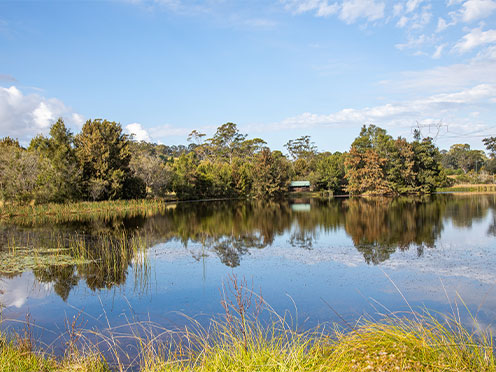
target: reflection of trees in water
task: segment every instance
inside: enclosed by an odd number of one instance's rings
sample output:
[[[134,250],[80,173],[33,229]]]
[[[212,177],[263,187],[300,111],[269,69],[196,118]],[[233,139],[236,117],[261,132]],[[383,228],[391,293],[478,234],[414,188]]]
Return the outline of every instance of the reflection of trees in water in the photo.
[[[443,223],[442,219],[445,208],[444,198],[434,198],[430,200],[403,197],[394,199],[388,198],[358,198],[348,199],[344,203],[347,209],[345,213],[345,230],[352,238],[354,245],[364,256],[367,263],[377,264],[388,259],[397,249],[406,250],[413,246],[417,247],[419,256],[423,253],[424,247],[432,248],[443,228]]]
[[[489,226],[487,234],[489,235],[496,236],[496,195],[494,195],[493,198],[492,202],[490,205],[490,207],[492,215],[493,220],[491,225]]]
[[[311,250],[322,233],[344,229],[368,264],[378,264],[387,260],[397,249],[404,250],[415,248],[419,257],[425,248],[433,248],[442,231],[445,221],[451,219],[456,226],[471,226],[472,220],[482,218],[491,210],[495,220],[488,233],[496,236],[496,195],[481,195],[466,197],[440,195],[425,198],[362,198],[322,200],[314,199],[310,201],[311,208],[302,212],[293,212],[289,202],[233,201],[229,202],[183,203],[150,217],[140,216],[102,221],[96,220],[30,229],[0,227],[0,250],[10,238],[21,244],[42,247],[66,246],[72,241],[81,242],[76,254],[94,259],[91,263],[65,266],[51,266],[34,270],[37,279],[46,283],[54,283],[54,291],[65,300],[81,278],[92,289],[108,288],[125,283],[130,268],[136,266],[137,246],[144,248],[175,240],[189,250],[188,245],[200,246],[202,250],[192,249],[189,253],[198,260],[207,255],[215,254],[223,264],[233,268],[240,265],[242,257],[254,249],[262,249],[272,244],[276,237],[289,233],[288,244],[294,248]]]
[[[42,283],[52,283],[55,285],[53,287],[55,292],[66,302],[70,292],[78,283],[80,278],[77,274],[76,268],[73,264],[68,266],[51,266],[34,270],[34,274],[38,281]]]
[[[474,222],[480,221],[487,215],[489,208],[494,209],[496,199],[496,195],[492,194],[481,195],[473,194],[469,194],[462,197],[451,195],[446,195],[450,197],[450,201],[447,205],[445,217],[450,218],[453,222],[454,226],[470,228]]]

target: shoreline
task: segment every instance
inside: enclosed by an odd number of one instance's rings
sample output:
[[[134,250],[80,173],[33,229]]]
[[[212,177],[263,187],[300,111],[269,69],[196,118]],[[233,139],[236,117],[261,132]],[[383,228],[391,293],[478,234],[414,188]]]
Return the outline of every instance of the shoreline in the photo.
[[[229,371],[360,371],[364,370],[383,371],[496,371],[496,362],[492,336],[484,330],[475,335],[463,327],[456,316],[438,314],[434,317],[429,312],[411,313],[403,318],[393,314],[378,322],[363,320],[355,324],[322,326],[308,331],[296,331],[276,313],[274,322],[266,327],[241,309],[238,313],[232,308],[232,317],[227,316],[222,320],[213,320],[207,329],[194,323],[183,331],[160,331],[171,335],[169,341],[158,341],[153,334],[141,339],[137,334],[128,335],[139,345],[136,358],[122,355],[119,344],[112,336],[99,334],[103,341],[106,337],[109,357],[103,354],[94,343],[85,338],[83,329],[67,330],[69,340],[61,357],[35,347],[29,332],[5,334],[0,333],[0,371],[34,372],[71,371],[140,371],[144,372],[175,371],[206,372]]]

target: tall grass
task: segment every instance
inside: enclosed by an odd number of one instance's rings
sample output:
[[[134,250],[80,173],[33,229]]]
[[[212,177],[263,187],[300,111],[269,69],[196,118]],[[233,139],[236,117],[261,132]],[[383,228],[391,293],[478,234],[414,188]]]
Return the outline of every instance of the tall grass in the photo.
[[[92,202],[77,202],[58,204],[54,203],[35,205],[23,205],[7,203],[0,206],[0,222],[26,226],[79,221],[89,221],[97,219],[102,220],[109,220],[116,217],[133,217],[139,215],[147,216],[154,215],[163,211],[167,208],[168,204],[163,199],[124,200]]]
[[[130,369],[150,372],[169,371],[326,371],[496,371],[496,364],[491,336],[485,333],[471,333],[455,320],[446,318],[441,321],[427,312],[411,318],[392,317],[379,322],[364,321],[355,325],[354,330],[348,332],[335,328],[327,331],[324,326],[310,331],[300,332],[290,329],[282,318],[265,327],[258,321],[235,319],[236,327],[243,327],[247,337],[233,331],[232,321],[213,321],[208,328],[202,328],[197,324],[175,333],[170,342],[157,342],[157,337],[134,334],[139,341],[139,354],[134,360],[135,364],[128,364],[121,358],[116,364],[109,366],[97,351],[83,353],[74,349],[62,359],[20,348],[12,341],[8,342],[4,336],[0,340],[0,371],[53,371],[58,370],[103,371],[109,368],[121,371]],[[104,336],[114,348],[115,354],[119,352],[119,337]]]
[[[391,313],[379,321],[362,319],[353,324],[346,323],[342,326],[325,324],[307,331],[300,331],[288,312],[280,316],[259,295],[255,294],[246,281],[232,276],[229,283],[221,287],[224,316],[212,319],[206,327],[190,317],[188,325],[179,331],[164,329],[153,322],[131,322],[113,329],[107,319],[108,329],[98,331],[82,329],[77,317],[67,324],[66,351],[63,357],[58,359],[52,355],[34,350],[30,338],[16,336],[10,340],[0,333],[0,371],[115,371],[174,372],[222,372],[241,371],[245,372],[334,371],[457,371],[496,372],[496,361],[492,335],[488,329],[483,330],[473,316],[473,330],[464,327],[460,319],[460,310],[457,305],[452,315],[433,314],[425,310],[421,312]],[[261,310],[267,311],[269,320],[261,321],[258,316]],[[129,353],[129,340],[136,346],[135,353]]]

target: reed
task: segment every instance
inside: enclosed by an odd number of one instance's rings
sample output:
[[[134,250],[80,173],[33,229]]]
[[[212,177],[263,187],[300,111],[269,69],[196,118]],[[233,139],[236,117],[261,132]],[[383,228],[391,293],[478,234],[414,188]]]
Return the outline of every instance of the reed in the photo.
[[[30,226],[78,221],[109,220],[118,217],[133,217],[139,215],[151,216],[164,211],[168,205],[163,199],[143,199],[141,200],[125,200],[90,202],[78,202],[58,204],[53,203],[36,205],[22,205],[10,203],[4,203],[0,208],[0,222],[25,226]]]
[[[290,329],[279,320],[267,327],[256,321],[245,322],[246,338],[232,330],[233,323],[215,321],[206,329],[196,326],[184,330],[174,344],[157,343],[154,337],[138,336],[140,352],[137,365],[132,366],[133,370],[148,372],[179,371],[361,371],[496,371],[496,364],[492,339],[487,333],[471,333],[454,319],[444,317],[441,321],[427,312],[411,317],[392,317],[379,322],[366,321],[356,325],[352,331],[344,332],[336,328],[326,332],[324,327],[305,332],[298,332]],[[98,352],[79,353],[76,349],[61,359],[41,353],[24,349],[2,336],[0,343],[0,371],[57,371],[72,370],[85,371],[126,370],[132,368],[122,363],[110,367]]]

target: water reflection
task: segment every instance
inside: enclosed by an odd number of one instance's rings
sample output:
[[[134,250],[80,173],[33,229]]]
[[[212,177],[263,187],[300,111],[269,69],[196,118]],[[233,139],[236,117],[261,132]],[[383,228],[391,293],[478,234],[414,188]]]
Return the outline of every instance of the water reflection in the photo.
[[[318,199],[275,202],[251,201],[181,203],[152,216],[118,217],[106,220],[90,219],[83,221],[33,227],[5,226],[0,227],[0,252],[7,253],[16,247],[34,250],[63,248],[77,259],[85,259],[84,263],[44,265],[31,270],[37,282],[49,287],[65,300],[82,279],[91,291],[123,285],[131,274],[140,284],[147,280],[148,265],[146,251],[160,243],[177,242],[196,260],[200,261],[206,256],[217,256],[225,266],[234,267],[241,265],[243,256],[273,245],[277,238],[284,237],[287,246],[298,251],[312,252],[316,243],[324,241],[332,247],[332,233],[344,231],[367,264],[376,265],[386,263],[395,252],[414,250],[418,257],[435,248],[447,223],[465,229],[492,214],[492,222],[486,235],[496,236],[496,195],[438,195],[427,197],[328,199]],[[0,273],[0,278],[20,278],[27,269],[20,264],[17,270]]]

